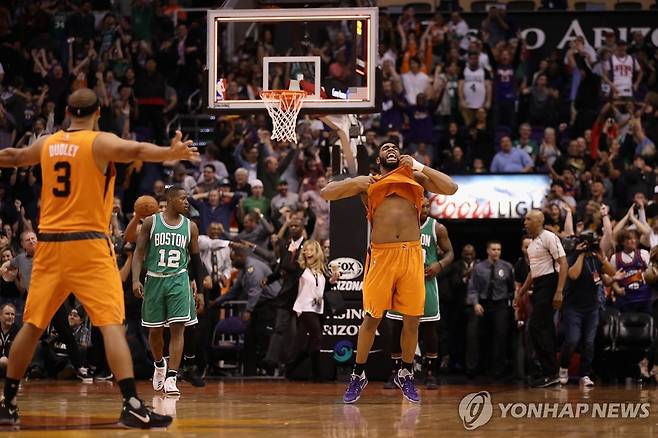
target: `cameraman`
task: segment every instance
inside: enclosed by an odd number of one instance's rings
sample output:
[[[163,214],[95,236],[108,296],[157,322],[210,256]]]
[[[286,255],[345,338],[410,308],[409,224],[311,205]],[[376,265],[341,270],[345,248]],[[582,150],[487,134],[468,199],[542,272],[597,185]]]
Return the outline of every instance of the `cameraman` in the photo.
[[[600,242],[597,235],[592,232],[587,231],[580,234],[578,238],[574,253],[568,256],[568,279],[565,289],[562,317],[562,326],[565,337],[561,348],[559,376],[560,384],[566,384],[568,380],[568,368],[572,354],[582,339],[582,346],[580,364],[580,384],[584,386],[593,386],[594,384],[590,377],[594,348],[594,342],[599,319],[599,289],[602,284],[602,274],[606,274],[616,279],[622,274],[616,274],[615,269],[605,256],[600,247]]]

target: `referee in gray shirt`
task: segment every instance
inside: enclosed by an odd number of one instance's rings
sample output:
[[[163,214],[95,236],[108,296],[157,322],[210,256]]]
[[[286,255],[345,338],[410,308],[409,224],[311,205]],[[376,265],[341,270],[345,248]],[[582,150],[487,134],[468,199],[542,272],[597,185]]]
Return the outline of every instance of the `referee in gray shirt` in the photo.
[[[511,264],[501,259],[502,245],[498,240],[487,241],[487,259],[478,263],[474,267],[468,284],[467,293],[468,314],[466,356],[466,373],[468,378],[473,378],[477,371],[480,346],[480,339],[485,334],[491,349],[490,360],[490,369],[494,378],[501,378],[504,372],[506,361],[506,349],[513,316],[511,302],[515,291],[513,268]]]
[[[556,333],[553,318],[555,311],[561,308],[563,297],[563,292],[568,270],[568,265],[564,249],[558,236],[551,232],[544,229],[544,216],[542,212],[537,210],[531,210],[526,216],[524,222],[527,233],[532,240],[527,250],[530,268],[530,272],[515,298],[516,303],[532,287],[533,292],[530,299],[533,308],[528,327],[530,340],[537,359],[541,366],[542,375],[532,380],[531,385],[537,387],[546,387],[559,383],[556,353]]]

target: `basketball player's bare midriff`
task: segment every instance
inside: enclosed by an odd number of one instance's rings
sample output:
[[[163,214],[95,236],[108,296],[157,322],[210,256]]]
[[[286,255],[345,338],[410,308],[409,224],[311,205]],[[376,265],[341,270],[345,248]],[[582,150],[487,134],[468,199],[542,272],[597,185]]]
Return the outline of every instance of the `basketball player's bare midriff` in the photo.
[[[371,241],[376,244],[402,242],[420,240],[420,231],[417,211],[414,205],[406,199],[396,195],[390,195],[379,205],[375,211],[372,221],[372,228]]]

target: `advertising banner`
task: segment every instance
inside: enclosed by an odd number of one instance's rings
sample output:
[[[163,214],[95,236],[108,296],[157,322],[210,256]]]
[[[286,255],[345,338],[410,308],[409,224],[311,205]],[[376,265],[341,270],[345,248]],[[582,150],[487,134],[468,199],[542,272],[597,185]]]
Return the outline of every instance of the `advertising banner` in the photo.
[[[614,32],[618,39],[624,39],[630,43],[633,32],[640,31],[651,44],[658,47],[658,11],[625,11],[603,12],[588,11],[572,12],[561,12],[511,12],[507,14],[513,25],[520,30],[527,43],[530,50],[536,51],[544,57],[555,49],[564,50],[568,47],[568,42],[578,36],[583,36],[589,45],[597,49],[603,45],[605,32]],[[464,18],[473,33],[477,33],[486,14],[464,14]]]
[[[528,210],[541,207],[543,199],[550,187],[550,179],[548,175],[542,174],[508,174],[506,175],[456,175],[452,177],[459,187],[458,192],[451,196],[439,195],[431,195],[430,215],[438,219],[511,219],[523,217]]]
[[[358,196],[331,202],[330,207],[330,261],[339,265],[341,277],[337,284],[332,289],[343,291],[345,299],[361,300],[361,293],[363,280],[365,257],[369,238],[365,207]]]

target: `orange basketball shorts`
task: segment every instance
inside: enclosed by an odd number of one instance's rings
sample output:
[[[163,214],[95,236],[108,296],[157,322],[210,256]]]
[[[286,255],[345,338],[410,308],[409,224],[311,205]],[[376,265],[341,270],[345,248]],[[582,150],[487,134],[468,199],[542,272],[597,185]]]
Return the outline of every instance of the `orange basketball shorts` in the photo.
[[[363,289],[363,308],[365,312],[376,318],[381,318],[386,310],[394,310],[404,315],[415,316],[423,316],[425,299],[424,267],[423,254],[420,241],[411,241],[371,245],[366,261],[366,268]]]
[[[98,326],[123,324],[125,317],[123,291],[113,247],[107,238],[97,238],[63,241],[45,241],[46,235],[40,237],[36,250],[24,314],[24,321],[42,329],[46,328],[57,310],[71,292],[81,302],[90,318],[93,325]],[[47,236],[61,236],[65,234],[51,234]]]

